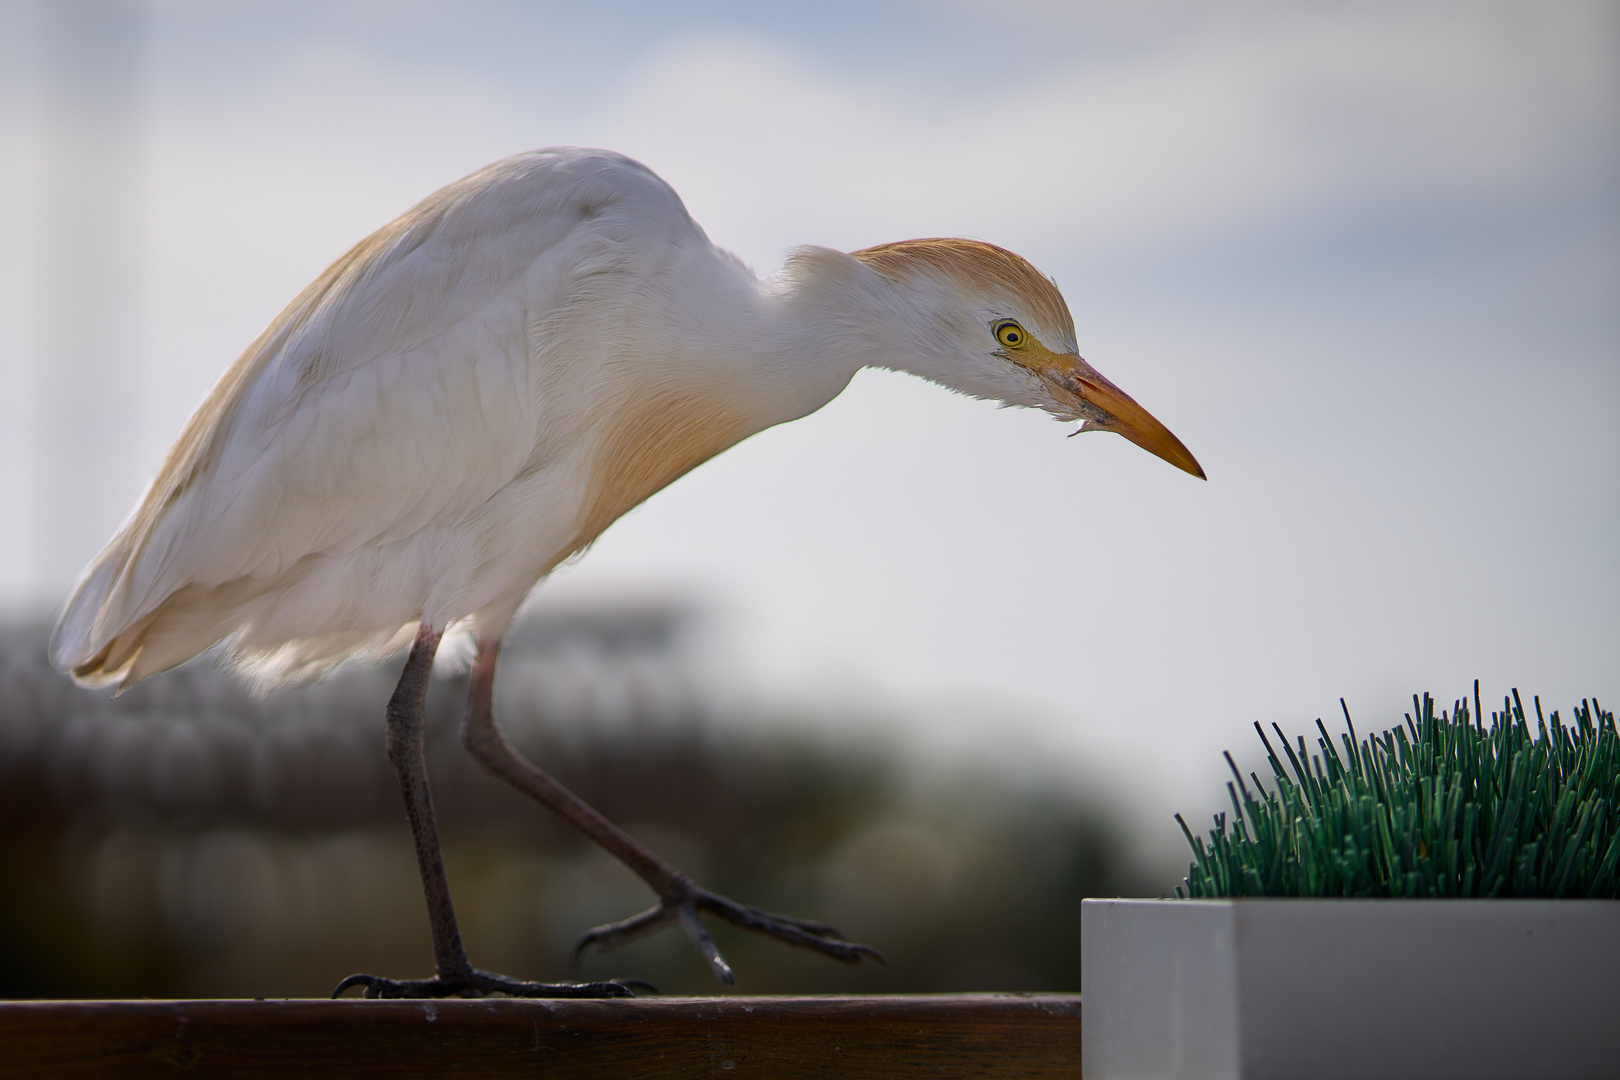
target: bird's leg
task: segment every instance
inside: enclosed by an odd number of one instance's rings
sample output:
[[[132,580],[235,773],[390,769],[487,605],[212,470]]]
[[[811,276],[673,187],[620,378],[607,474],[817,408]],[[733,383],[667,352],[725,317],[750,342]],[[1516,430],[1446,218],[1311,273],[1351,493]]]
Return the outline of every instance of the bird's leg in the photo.
[[[332,992],[335,998],[352,986],[363,986],[367,998],[440,997],[462,994],[477,996],[497,992],[526,997],[632,997],[634,981],[551,984],[520,981],[474,969],[468,961],[458,928],[446,877],[426,769],[424,746],[424,703],[433,660],[441,635],[423,622],[387,711],[387,752],[398,773],[415,846],[428,909],[434,949],[436,976],[421,980],[394,980],[366,974],[350,975]]]
[[[872,948],[845,940],[834,928],[822,923],[773,914],[737,903],[702,888],[642,845],[518,752],[499,729],[493,716],[493,689],[500,646],[481,644],[472,671],[468,708],[461,731],[463,745],[486,771],[550,808],[641,877],[659,895],[658,905],[630,919],[590,929],[574,946],[573,962],[591,945],[603,952],[677,922],[723,984],[734,985],[734,975],[699,917],[700,912],[712,913],[740,927],[763,933],[847,963],[856,963],[865,955],[883,962],[883,956]]]

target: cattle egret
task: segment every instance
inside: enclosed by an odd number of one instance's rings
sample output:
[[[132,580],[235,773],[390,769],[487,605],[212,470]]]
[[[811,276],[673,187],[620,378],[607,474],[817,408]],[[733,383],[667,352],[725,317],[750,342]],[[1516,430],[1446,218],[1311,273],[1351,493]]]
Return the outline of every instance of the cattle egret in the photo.
[[[386,713],[387,749],[399,775],[429,909],[437,974],[418,981],[351,975],[368,996],[626,996],[634,982],[532,984],[473,969],[461,943],[443,866],[423,754],[423,702],[435,652],[447,629],[467,630],[476,644],[461,742],[484,768],[562,816],[642,877],[658,896],[652,910],[587,932],[575,950],[611,947],[673,923],[682,927],[723,983],[734,978],[699,916],[706,913],[849,963],[877,953],[820,923],[765,913],[700,888],[518,754],[495,724],[492,705],[498,650],[515,612],[538,582],[632,508],[695,466],[755,433],[823,407],[865,366],[906,371],[970,396],[1041,409],[1086,430],[1113,431],[1197,477],[1205,475],[1180,440],[1079,356],[1071,314],[1055,285],[1014,253],[966,239],[909,239],[849,253],[809,245],[792,251],[779,273],[762,279],[707,238],[672,189],[645,166],[612,152],[561,147],[512,156],[445,187],[352,248],[303,291],[234,362],[192,416],[126,523],[83,574],[52,637],[51,662],[83,684],[128,686],[221,644],[224,658],[262,688],[314,679],[346,660],[410,652]]]

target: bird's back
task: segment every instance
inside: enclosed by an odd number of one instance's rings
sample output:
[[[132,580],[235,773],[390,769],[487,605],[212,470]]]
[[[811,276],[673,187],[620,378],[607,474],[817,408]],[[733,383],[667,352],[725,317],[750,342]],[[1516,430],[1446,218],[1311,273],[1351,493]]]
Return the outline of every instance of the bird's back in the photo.
[[[474,612],[523,565],[491,545],[530,542],[545,561],[547,536],[491,536],[517,526],[568,534],[572,510],[564,451],[548,434],[574,421],[614,375],[568,338],[570,315],[605,291],[634,294],[638,277],[691,250],[714,253],[671,189],[641,165],[607,152],[562,149],[507,158],[436,193],[350,250],[293,301],[227,371],[189,422],[126,524],[85,572],[52,639],[51,660],[86,683],[133,682],[229,638],[236,656],[271,680],[315,674],[349,654],[389,649],[403,627],[432,610]]]

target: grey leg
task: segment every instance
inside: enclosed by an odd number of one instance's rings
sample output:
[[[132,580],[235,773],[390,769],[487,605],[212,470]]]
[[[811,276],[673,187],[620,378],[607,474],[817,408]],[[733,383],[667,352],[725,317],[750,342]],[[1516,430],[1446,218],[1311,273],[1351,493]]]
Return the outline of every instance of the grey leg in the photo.
[[[880,952],[846,940],[827,924],[768,913],[704,890],[616,826],[516,751],[493,720],[493,688],[500,646],[481,645],[473,667],[468,708],[460,734],[465,747],[486,771],[551,809],[640,876],[659,895],[658,905],[632,918],[589,930],[574,947],[575,962],[588,946],[604,951],[678,922],[723,984],[734,985],[734,975],[699,917],[700,912],[712,913],[740,927],[762,933],[847,963],[856,963],[865,955],[883,962]]]
[[[352,986],[362,986],[367,998],[477,996],[496,992],[525,997],[633,997],[632,982],[620,981],[551,984],[520,981],[476,970],[469,963],[460,937],[445,871],[425,764],[423,710],[432,664],[441,635],[424,625],[417,637],[387,711],[387,749],[398,775],[415,846],[427,905],[434,950],[436,974],[432,979],[396,980],[365,974],[351,975],[340,983],[331,996],[336,997]]]

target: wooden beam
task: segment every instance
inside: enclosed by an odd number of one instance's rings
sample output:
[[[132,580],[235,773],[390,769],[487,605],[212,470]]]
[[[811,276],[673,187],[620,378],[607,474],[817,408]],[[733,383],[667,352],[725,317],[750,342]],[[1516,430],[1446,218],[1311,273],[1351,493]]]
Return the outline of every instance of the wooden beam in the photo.
[[[1076,994],[966,994],[791,997],[647,998],[606,1001],[483,999],[431,1001],[299,1000],[241,1001],[52,1001],[0,1003],[0,1077],[103,1078],[346,1076],[524,1078],[689,1078],[792,1080],[796,1078],[1047,1078],[1080,1076],[1080,1000]]]

